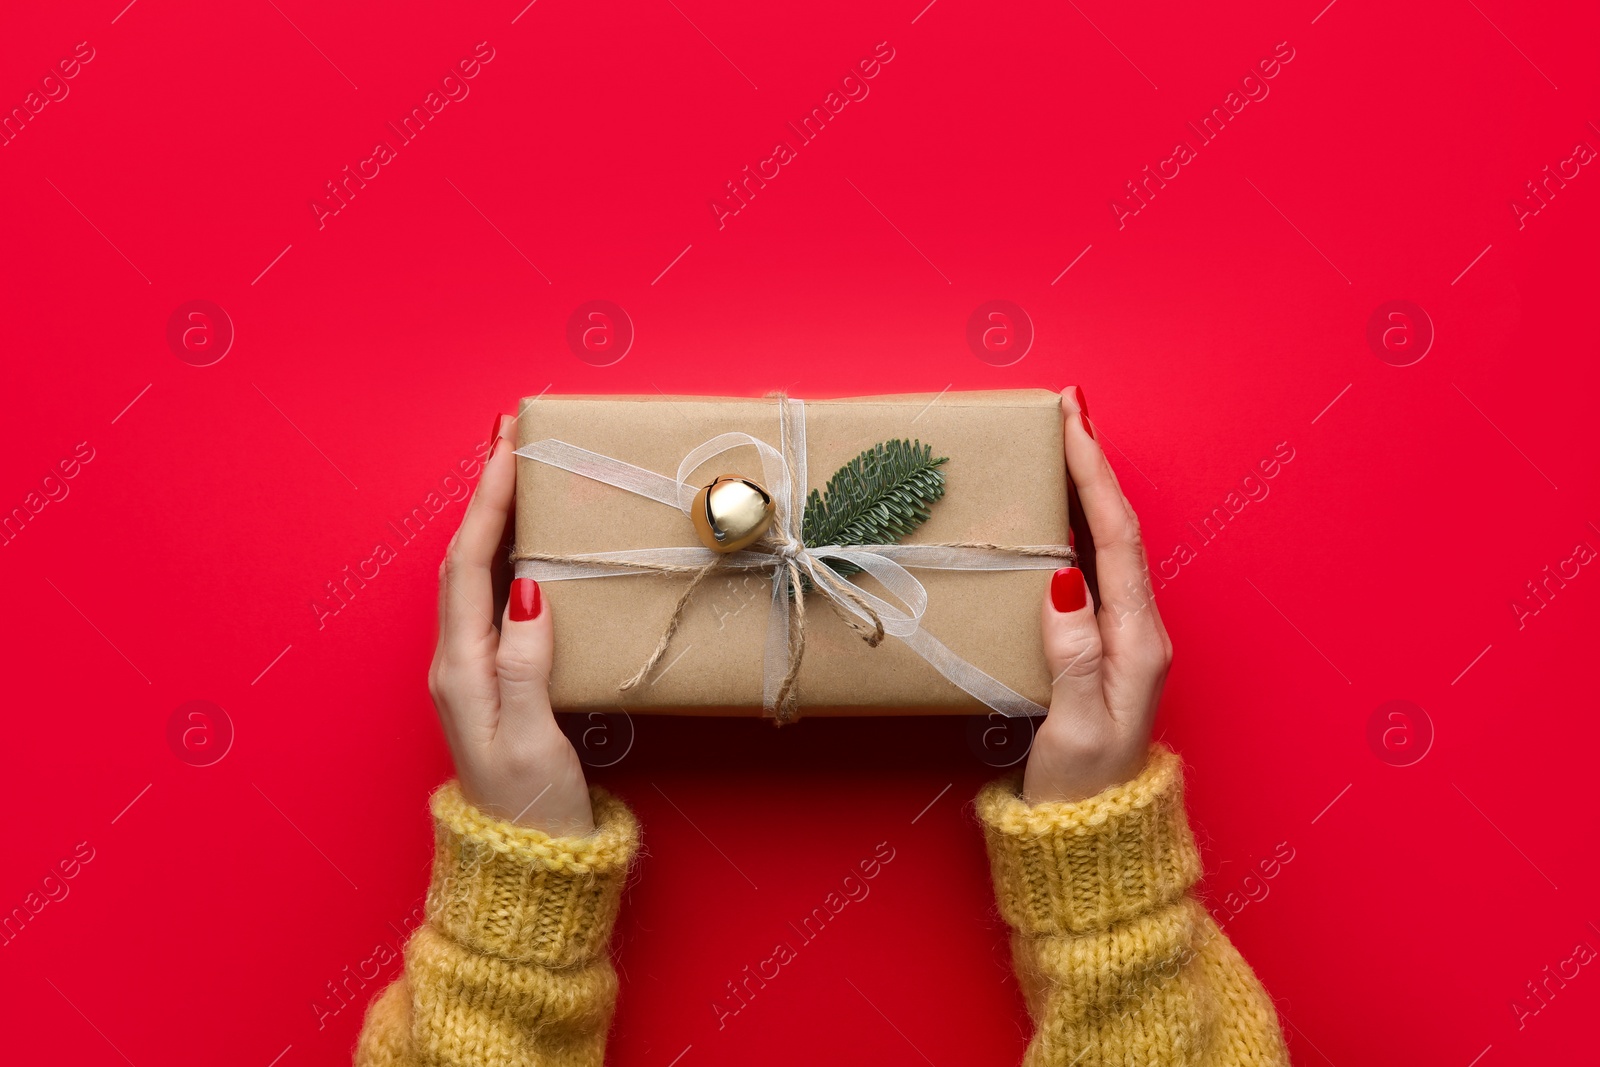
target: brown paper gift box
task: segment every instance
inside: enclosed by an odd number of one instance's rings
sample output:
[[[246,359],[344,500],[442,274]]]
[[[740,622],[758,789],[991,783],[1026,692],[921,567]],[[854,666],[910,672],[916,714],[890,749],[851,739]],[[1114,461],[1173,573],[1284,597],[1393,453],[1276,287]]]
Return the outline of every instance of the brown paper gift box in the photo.
[[[700,714],[761,714],[764,646],[772,591],[771,571],[711,576],[695,591],[670,648],[647,682],[623,693],[617,685],[640,667],[655,646],[689,577],[655,574],[546,581],[540,587],[556,624],[552,701],[558,709]],[[1069,534],[1059,398],[1051,391],[1028,389],[805,400],[808,492],[865,449],[891,438],[915,438],[945,457],[946,494],[904,543],[966,541],[1019,545],[1065,545]],[[685,453],[720,432],[742,431],[778,446],[780,409],[777,400],[688,396],[541,395],[520,404],[517,447],[550,437],[672,477]],[[1028,698],[1047,707],[1051,685],[1041,646],[1040,613],[1052,571],[960,571],[912,569],[929,596],[922,627],[961,657]],[[814,593],[807,598],[805,653],[797,688],[801,714],[978,714],[988,710],[893,636],[870,648]],[[519,550],[567,554],[699,544],[689,520],[675,508],[541,462],[518,457],[516,537]],[[757,450],[745,446],[713,459],[685,479],[698,486],[725,472],[763,479]],[[881,594],[875,580],[861,573],[851,579]]]

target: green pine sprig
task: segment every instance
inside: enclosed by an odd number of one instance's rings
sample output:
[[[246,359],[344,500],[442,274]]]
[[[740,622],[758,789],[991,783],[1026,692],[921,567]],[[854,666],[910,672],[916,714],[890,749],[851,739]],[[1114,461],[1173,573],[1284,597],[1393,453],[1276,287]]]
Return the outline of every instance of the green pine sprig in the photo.
[[[842,466],[829,480],[824,491],[811,490],[802,517],[802,540],[806,546],[888,544],[896,543],[928,519],[930,506],[945,495],[945,474],[940,468],[949,457],[933,458],[931,446],[896,438],[873,446]],[[824,562],[842,576],[857,573],[861,568],[843,560],[828,560]]]

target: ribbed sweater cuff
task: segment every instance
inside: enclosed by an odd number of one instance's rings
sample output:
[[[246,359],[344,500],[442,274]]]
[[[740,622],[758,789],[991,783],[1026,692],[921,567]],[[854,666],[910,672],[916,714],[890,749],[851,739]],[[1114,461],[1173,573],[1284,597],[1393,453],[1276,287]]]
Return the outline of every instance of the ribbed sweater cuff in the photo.
[[[605,951],[617,914],[624,881],[639,844],[639,824],[624,803],[600,788],[589,787],[596,828],[591,835],[557,837],[485,815],[462,797],[457,781],[450,781],[436,791],[430,801],[435,827],[435,858],[426,907],[428,920],[448,937],[479,953],[553,968],[589,963]]]
[[[1136,778],[1082,801],[1028,804],[1018,795],[1022,776],[1014,774],[986,785],[977,798],[977,811],[984,830],[1000,912],[1010,926],[1025,936],[1050,936],[1102,929],[1181,898],[1200,876],[1200,861],[1184,811],[1180,760],[1168,748],[1153,744],[1146,767]]]

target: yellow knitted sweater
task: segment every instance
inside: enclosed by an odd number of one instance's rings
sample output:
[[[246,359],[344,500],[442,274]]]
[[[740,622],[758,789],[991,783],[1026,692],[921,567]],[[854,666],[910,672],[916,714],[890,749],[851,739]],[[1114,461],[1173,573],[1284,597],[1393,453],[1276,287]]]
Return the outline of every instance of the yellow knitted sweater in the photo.
[[[1247,965],[1189,891],[1201,873],[1183,805],[1178,757],[1158,744],[1138,778],[1081,802],[1028,805],[1018,797],[1019,775],[987,785],[976,798],[1001,915],[1009,925],[1019,981],[1037,1029],[1022,1061],[1026,1067],[1287,1065],[1288,1059],[1272,1005]],[[467,803],[452,782],[432,796],[436,850],[424,924],[406,945],[404,975],[380,994],[368,1010],[354,1059],[358,1067],[412,1067],[418,1065],[600,1067],[618,981],[606,950],[630,863],[638,848],[639,825],[623,803],[600,788],[590,788],[597,830],[590,836],[559,838],[490,818]]]

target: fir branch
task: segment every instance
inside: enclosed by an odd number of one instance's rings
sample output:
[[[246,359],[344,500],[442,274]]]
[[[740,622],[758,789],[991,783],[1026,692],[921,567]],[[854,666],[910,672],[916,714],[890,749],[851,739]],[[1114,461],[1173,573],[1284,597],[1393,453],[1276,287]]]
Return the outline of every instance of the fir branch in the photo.
[[[945,494],[945,476],[940,468],[949,457],[932,458],[932,448],[917,441],[895,439],[875,445],[848,462],[831,477],[824,492],[811,491],[802,517],[802,541],[808,546],[896,543],[929,518],[929,508]],[[861,568],[843,560],[828,560],[824,562],[843,577],[858,572]]]

